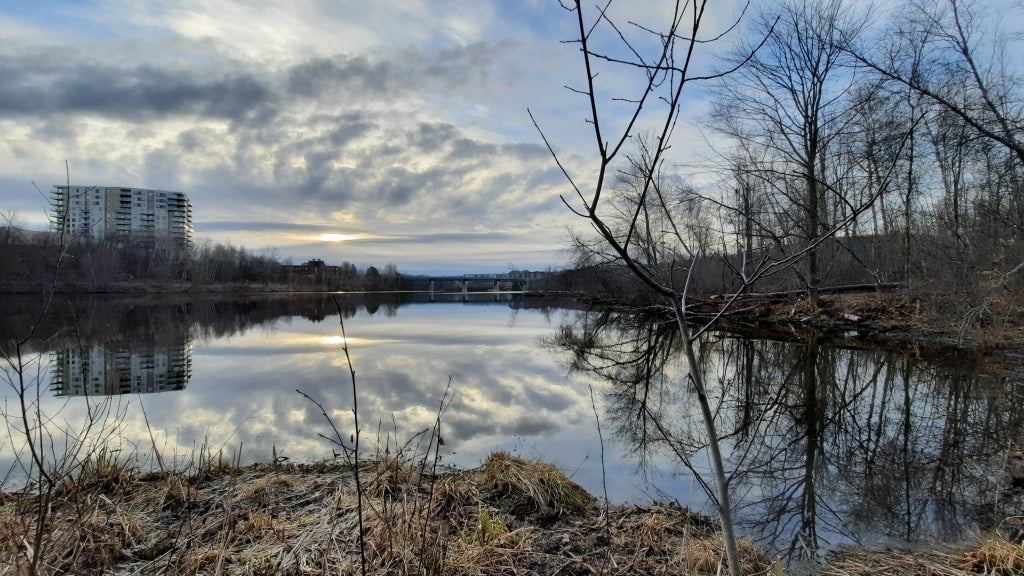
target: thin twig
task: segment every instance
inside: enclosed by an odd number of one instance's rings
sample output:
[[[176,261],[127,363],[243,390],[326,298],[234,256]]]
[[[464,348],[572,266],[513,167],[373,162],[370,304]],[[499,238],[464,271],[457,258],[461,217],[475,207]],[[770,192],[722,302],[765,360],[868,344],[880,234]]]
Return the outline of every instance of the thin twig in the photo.
[[[344,314],[340,302],[336,296],[334,300],[339,316],[339,321],[342,333],[342,346],[349,372],[353,396],[354,438],[353,456],[354,460],[353,471],[356,485],[357,497],[357,510],[359,533],[360,567],[362,576],[366,576],[366,561],[364,535],[363,494],[359,468],[360,429],[359,425],[356,374],[350,355],[344,324]]]

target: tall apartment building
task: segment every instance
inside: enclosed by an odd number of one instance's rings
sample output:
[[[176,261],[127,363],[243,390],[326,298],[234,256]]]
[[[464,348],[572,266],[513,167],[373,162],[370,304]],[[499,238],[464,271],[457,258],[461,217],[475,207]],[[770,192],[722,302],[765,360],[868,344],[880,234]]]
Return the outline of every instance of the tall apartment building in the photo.
[[[90,237],[96,239],[112,238],[145,243],[150,243],[160,238],[168,238],[182,245],[190,245],[193,228],[192,223],[192,206],[186,194],[179,192],[132,188],[56,185],[51,192],[51,201],[53,214],[53,229],[58,232],[62,229],[73,237]]]

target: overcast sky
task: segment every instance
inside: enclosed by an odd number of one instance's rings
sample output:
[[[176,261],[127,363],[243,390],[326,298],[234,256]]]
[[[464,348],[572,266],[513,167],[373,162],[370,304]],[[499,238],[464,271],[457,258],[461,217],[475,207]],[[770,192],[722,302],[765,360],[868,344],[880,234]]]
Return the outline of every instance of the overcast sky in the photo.
[[[235,243],[255,251],[271,248],[297,262],[316,257],[335,263],[345,260],[364,266],[394,262],[402,272],[475,272],[562,266],[567,225],[580,227],[558,198],[570,190],[529,119],[529,107],[567,161],[578,168],[592,151],[583,98],[564,88],[583,78],[577,51],[562,41],[573,37],[574,19],[553,0],[395,0],[391,1],[303,0],[260,1],[200,0],[153,2],[146,0],[0,0],[0,175],[0,211],[14,211],[21,225],[45,227],[44,201],[32,182],[45,192],[64,180],[67,160],[72,184],[152,188],[187,192],[193,204],[196,239]],[[621,3],[631,18],[655,22],[660,3],[634,0]],[[734,14],[717,1],[712,23],[727,21]],[[681,137],[699,143],[699,134],[684,126]]]

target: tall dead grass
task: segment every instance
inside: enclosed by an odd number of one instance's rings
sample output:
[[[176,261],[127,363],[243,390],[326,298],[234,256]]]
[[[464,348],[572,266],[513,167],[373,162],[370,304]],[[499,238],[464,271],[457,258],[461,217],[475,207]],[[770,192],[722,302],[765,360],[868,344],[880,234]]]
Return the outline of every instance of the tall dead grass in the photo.
[[[351,466],[335,462],[310,465],[231,467],[216,465],[190,473],[139,472],[102,453],[62,484],[51,503],[44,556],[38,566],[40,574],[192,574],[315,575],[359,573],[364,553],[367,573],[415,575],[510,574],[678,574],[707,575],[727,573],[722,541],[716,520],[674,507],[655,505],[604,508],[554,466],[500,452],[492,453],[478,469],[439,472],[420,461],[389,453],[362,464],[365,548],[360,551],[357,491]],[[834,576],[939,575],[1024,575],[1024,544],[1000,537],[987,540],[966,551],[921,553],[849,551],[820,571]],[[26,538],[37,514],[33,493],[6,493],[0,505],[0,576],[26,574],[33,554]],[[743,574],[785,574],[785,568],[742,540],[739,547]]]
[[[551,465],[500,453],[492,454],[479,469],[434,473],[417,462],[392,457],[364,463],[359,471],[363,478],[364,532],[366,567],[369,574],[553,574],[716,574],[723,567],[722,546],[710,520],[678,509],[654,506],[612,508],[607,518],[590,495]],[[344,464],[325,463],[316,465],[264,466],[225,469],[212,467],[201,474],[159,473],[138,474],[122,467],[91,468],[89,479],[71,483],[53,503],[48,551],[42,564],[46,573],[165,574],[354,574],[360,571],[357,494],[351,468]],[[26,566],[21,534],[27,521],[16,502],[30,495],[9,494],[0,509],[0,575],[23,574]],[[762,554],[744,545],[744,572],[763,573],[771,566]],[[96,477],[96,470],[106,470],[105,478]]]
[[[1015,576],[1024,575],[1024,542],[1011,542],[997,534],[963,550],[953,551],[931,551],[927,550],[905,551],[848,551],[844,553],[822,572],[822,576]]]

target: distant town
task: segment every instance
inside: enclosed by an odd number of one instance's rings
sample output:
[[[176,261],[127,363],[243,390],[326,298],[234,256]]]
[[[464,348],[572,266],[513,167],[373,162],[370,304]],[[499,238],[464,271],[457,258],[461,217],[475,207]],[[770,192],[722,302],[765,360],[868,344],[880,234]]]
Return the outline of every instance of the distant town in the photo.
[[[5,257],[0,259],[0,289],[9,292],[31,292],[52,281],[57,270],[56,287],[63,291],[166,291],[220,287],[230,289],[257,290],[315,289],[320,290],[404,290],[441,291],[524,290],[551,276],[550,272],[515,270],[485,274],[403,275],[393,263],[359,266],[350,262],[330,263],[316,257],[299,264],[279,260],[276,256],[253,252],[244,247],[193,239],[193,205],[185,192],[114,186],[54,185],[50,192],[50,228],[48,232],[24,230],[8,222],[0,231],[0,245],[4,246]]]

